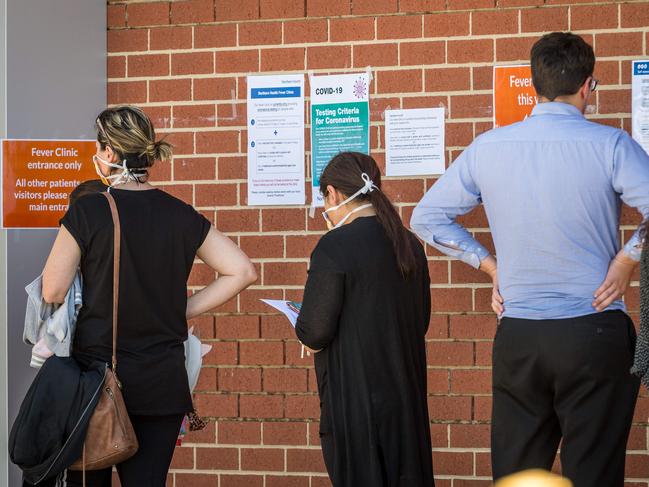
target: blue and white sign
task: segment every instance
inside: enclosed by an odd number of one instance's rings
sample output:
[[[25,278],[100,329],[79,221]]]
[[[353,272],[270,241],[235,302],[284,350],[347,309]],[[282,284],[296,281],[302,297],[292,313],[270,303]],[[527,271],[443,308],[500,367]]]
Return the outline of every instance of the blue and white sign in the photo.
[[[248,206],[266,205],[303,205],[305,201],[304,94],[304,75],[261,76],[251,76],[247,77],[248,164]]]
[[[649,59],[642,61],[633,61],[632,66],[632,136],[649,154]]]

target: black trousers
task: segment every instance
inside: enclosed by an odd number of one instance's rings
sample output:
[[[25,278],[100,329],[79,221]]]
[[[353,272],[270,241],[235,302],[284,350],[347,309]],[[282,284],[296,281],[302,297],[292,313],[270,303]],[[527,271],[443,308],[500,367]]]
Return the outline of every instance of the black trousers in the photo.
[[[169,468],[184,415],[156,416],[139,416],[131,415],[131,419],[139,444],[139,449],[135,456],[118,465],[117,469],[122,487],[165,487]],[[110,487],[112,480],[112,468],[102,470],[86,472],[86,487]],[[83,487],[82,472],[76,471],[67,471],[64,486],[73,487]]]
[[[572,480],[575,487],[623,487],[626,447],[639,386],[639,379],[630,374],[636,338],[635,329],[630,318],[622,311],[609,311],[575,318],[554,320],[533,320],[502,318],[494,340],[493,355],[492,465],[494,480],[527,468],[551,468],[561,439],[561,461],[563,475]]]

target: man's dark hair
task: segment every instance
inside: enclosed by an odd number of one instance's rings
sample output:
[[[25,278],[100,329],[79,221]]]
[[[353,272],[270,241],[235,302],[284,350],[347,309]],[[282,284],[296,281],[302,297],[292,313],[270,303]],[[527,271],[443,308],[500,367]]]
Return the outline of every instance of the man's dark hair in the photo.
[[[555,32],[543,36],[534,44],[531,50],[531,64],[532,80],[538,96],[542,96],[552,101],[558,97],[577,93],[587,78],[593,75],[595,61],[595,57],[592,47],[580,37],[571,33]]]

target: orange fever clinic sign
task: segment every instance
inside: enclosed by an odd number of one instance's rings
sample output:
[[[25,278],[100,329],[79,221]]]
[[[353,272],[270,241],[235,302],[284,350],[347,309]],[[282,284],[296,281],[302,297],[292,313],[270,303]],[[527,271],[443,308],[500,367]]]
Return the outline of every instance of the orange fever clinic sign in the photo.
[[[56,228],[68,208],[69,194],[77,185],[86,180],[97,178],[92,158],[96,151],[95,140],[8,140],[2,140],[2,228]]]
[[[517,66],[494,66],[494,72],[493,76],[494,82],[493,100],[494,114],[494,127],[502,127],[526,119],[531,113],[533,108],[537,103],[537,96],[532,81],[531,69],[529,65],[519,65]]]

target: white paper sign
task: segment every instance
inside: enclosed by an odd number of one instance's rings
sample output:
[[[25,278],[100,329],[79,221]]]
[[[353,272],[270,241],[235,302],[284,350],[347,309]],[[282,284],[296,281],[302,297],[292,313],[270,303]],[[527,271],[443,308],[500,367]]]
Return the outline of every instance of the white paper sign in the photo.
[[[304,113],[304,75],[264,76],[248,76],[247,81],[248,159],[248,205],[301,205],[305,203]]]
[[[393,176],[435,175],[444,173],[445,169],[445,129],[444,122],[445,112],[444,108],[421,108],[423,109],[387,110],[385,114],[386,166],[386,176]]]
[[[632,67],[632,136],[649,154],[649,59],[642,61],[633,61]]]
[[[279,300],[261,299],[261,301],[281,312],[286,316],[292,326],[295,328],[301,307],[301,303],[293,302],[291,301]]]

